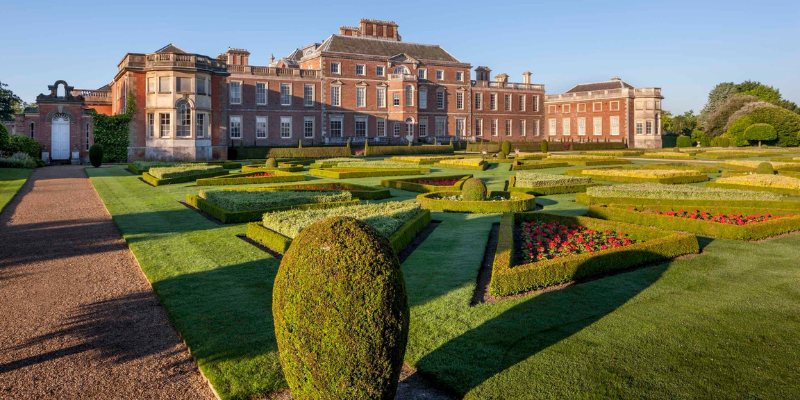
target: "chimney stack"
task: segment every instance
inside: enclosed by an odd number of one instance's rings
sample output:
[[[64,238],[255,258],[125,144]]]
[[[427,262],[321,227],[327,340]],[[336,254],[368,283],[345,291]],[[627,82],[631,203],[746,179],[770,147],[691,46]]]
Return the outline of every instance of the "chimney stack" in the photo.
[[[532,73],[529,71],[525,71],[522,75],[522,79],[524,84],[530,84],[531,82],[531,77]]]

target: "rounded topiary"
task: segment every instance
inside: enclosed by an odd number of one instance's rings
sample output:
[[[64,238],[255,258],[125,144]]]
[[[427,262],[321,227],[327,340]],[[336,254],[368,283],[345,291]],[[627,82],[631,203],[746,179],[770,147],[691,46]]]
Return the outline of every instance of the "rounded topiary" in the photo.
[[[265,163],[265,166],[268,168],[277,168],[278,166],[277,160],[273,157],[268,157]]]
[[[775,171],[772,164],[768,162],[763,162],[759,163],[754,172],[757,174],[767,174],[771,175],[775,174]]]
[[[497,158],[502,159],[506,159],[507,157],[505,153],[501,152],[500,152],[496,154]]]
[[[549,144],[547,140],[543,140],[540,144],[540,151],[543,153],[548,153],[549,148]]]
[[[765,123],[756,123],[747,127],[744,132],[744,138],[749,141],[757,141],[760,148],[762,141],[771,141],[777,139],[777,133],[776,129],[772,125]]]
[[[486,199],[487,194],[487,190],[486,186],[483,181],[477,178],[470,178],[463,183],[461,193],[463,201],[482,201]]]
[[[285,378],[294,399],[394,399],[408,336],[409,310],[400,263],[388,240],[367,224],[350,217],[335,217],[314,223],[295,237],[281,262],[274,282],[272,309],[279,355]]]
[[[0,153],[3,153],[7,151],[9,146],[10,140],[10,136],[7,129],[4,124],[0,123]]]
[[[101,166],[103,157],[103,147],[99,144],[93,144],[89,150],[89,157],[91,165],[97,168]]]
[[[501,152],[504,156],[504,159],[511,151],[511,145],[509,141],[504,140],[504,141],[501,142]]]
[[[726,137],[722,136],[716,136],[718,137],[714,137],[711,141],[711,146],[714,147],[729,147],[730,145],[730,139]]]
[[[676,147],[680,148],[684,148],[691,147],[692,143],[692,141],[690,137],[685,135],[679,135],[676,141]]]

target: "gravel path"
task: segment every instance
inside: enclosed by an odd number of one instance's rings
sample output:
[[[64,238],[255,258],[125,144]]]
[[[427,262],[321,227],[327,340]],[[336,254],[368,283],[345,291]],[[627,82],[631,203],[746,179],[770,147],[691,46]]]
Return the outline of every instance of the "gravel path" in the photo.
[[[215,399],[212,391],[200,374],[189,352],[170,323],[146,279],[81,167],[75,166],[59,166],[38,169],[0,216],[0,398],[27,399],[60,399],[91,398],[114,399]]]

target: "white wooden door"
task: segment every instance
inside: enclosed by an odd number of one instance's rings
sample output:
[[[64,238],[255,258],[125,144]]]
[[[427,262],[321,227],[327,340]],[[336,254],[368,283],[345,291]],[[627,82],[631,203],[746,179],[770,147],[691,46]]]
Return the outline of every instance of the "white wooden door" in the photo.
[[[57,117],[52,119],[51,136],[51,158],[54,160],[70,160],[70,128],[68,119],[61,117]]]

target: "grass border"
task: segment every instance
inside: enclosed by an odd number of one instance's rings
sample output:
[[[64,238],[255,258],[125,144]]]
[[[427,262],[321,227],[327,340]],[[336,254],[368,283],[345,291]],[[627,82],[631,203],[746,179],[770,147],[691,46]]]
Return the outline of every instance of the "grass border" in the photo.
[[[669,231],[626,223],[609,221],[587,217],[572,217],[547,214],[546,213],[507,213],[502,216],[498,236],[498,242],[491,273],[489,292],[494,296],[505,296],[598,276],[617,271],[668,260],[681,255],[699,253],[699,245],[696,237],[692,234]],[[610,229],[624,232],[641,241],[628,246],[569,256],[514,266],[515,232],[515,223],[535,219],[581,225],[591,229],[600,230]]]
[[[298,204],[287,206],[276,207],[244,211],[235,211],[227,210],[197,195],[187,195],[186,199],[186,203],[199,210],[202,211],[225,224],[240,223],[257,221],[262,218],[264,213],[276,211],[281,211],[293,209],[298,209],[305,210],[312,209],[333,208],[359,204],[360,200],[357,199],[348,201],[323,203]]]

